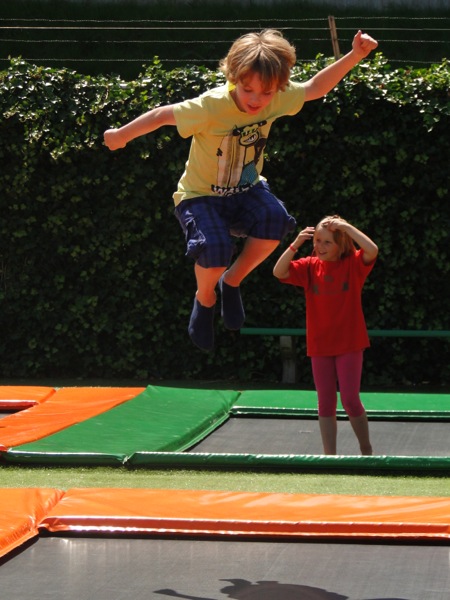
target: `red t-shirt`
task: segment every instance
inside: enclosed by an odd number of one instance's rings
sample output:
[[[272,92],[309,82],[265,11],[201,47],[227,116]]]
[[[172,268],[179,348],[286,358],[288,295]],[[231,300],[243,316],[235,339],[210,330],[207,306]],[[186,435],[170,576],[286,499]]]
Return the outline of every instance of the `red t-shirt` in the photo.
[[[306,301],[306,335],[308,356],[335,356],[368,348],[370,344],[362,308],[361,293],[366,278],[375,264],[375,260],[367,265],[362,261],[363,251],[358,249],[354,254],[337,261],[323,261],[316,257],[304,257],[290,262],[290,277],[279,281],[304,288]]]

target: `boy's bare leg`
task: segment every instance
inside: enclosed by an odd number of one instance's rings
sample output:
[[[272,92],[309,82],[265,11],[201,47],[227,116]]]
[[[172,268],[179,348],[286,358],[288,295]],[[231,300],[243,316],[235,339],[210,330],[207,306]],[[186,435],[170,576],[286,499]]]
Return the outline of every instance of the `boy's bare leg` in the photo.
[[[197,292],[196,297],[202,306],[211,307],[216,303],[216,296],[215,289],[219,279],[225,270],[225,267],[220,267],[204,268],[195,263],[195,273],[197,284]]]
[[[240,254],[226,272],[223,280],[230,286],[235,287],[239,286],[245,277],[261,263],[276,249],[280,242],[277,240],[270,240],[248,237]]]
[[[216,299],[215,292],[215,288],[222,274],[226,271],[224,280],[228,286],[234,287],[238,287],[246,276],[267,258],[276,249],[280,242],[277,240],[268,240],[248,237],[241,252],[232,265],[227,269],[224,267],[217,267],[205,268],[195,264],[195,274],[197,282],[197,300],[204,306],[210,307],[215,303]]]
[[[354,432],[358,440],[360,446],[361,454],[364,455],[372,455],[372,448],[370,440],[369,432],[369,428],[367,416],[365,412],[361,416],[357,417],[349,417],[350,422]]]
[[[262,262],[268,256],[272,253],[279,243],[277,240],[266,240],[248,237],[241,252],[235,261],[220,279],[219,286],[221,293],[221,311],[225,327],[231,330],[239,330],[245,322],[245,313],[240,293],[240,285],[244,278]]]
[[[214,346],[214,308],[216,301],[215,289],[218,283],[222,293],[222,313],[226,328],[233,330],[239,330],[245,320],[245,314],[241,300],[239,286],[243,279],[272,253],[279,244],[278,240],[265,240],[249,237],[246,241],[241,253],[228,270],[224,267],[217,267],[205,268],[195,264],[195,274],[197,282],[197,291],[188,329],[189,334],[193,343],[203,350],[210,351]]]
[[[319,424],[322,441],[323,449],[325,455],[335,455],[337,450],[337,421],[335,416],[329,417],[319,417]]]

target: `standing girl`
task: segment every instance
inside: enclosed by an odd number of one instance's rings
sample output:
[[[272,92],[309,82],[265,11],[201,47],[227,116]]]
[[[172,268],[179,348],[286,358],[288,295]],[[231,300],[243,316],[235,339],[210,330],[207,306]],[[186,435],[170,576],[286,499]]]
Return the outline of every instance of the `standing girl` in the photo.
[[[338,384],[342,404],[347,414],[363,455],[372,455],[367,416],[359,396],[363,361],[363,351],[370,345],[361,302],[362,289],[367,276],[373,268],[378,252],[378,247],[369,237],[338,215],[324,217],[317,226],[304,228],[279,259],[272,272],[281,282],[303,287],[306,299],[306,325],[307,353],[311,360],[314,381],[318,396],[319,425],[325,455],[336,454],[337,427],[336,416]],[[295,253],[309,239],[313,240],[314,251],[312,256],[293,260]]]

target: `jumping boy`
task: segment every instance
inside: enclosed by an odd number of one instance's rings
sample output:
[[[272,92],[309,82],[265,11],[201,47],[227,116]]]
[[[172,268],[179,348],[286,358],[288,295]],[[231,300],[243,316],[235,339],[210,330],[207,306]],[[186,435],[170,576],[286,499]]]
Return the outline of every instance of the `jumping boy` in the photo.
[[[111,150],[122,148],[133,139],[150,133],[165,125],[176,126],[180,135],[185,138],[192,137],[188,161],[174,194],[175,212],[185,235],[188,256],[194,259],[197,288],[188,330],[191,339],[201,350],[210,351],[214,348],[214,317],[217,285],[221,294],[221,313],[226,329],[237,330],[243,326],[245,315],[240,293],[240,283],[274,251],[286,234],[295,228],[296,222],[278,198],[272,194],[262,174],[264,150],[271,126],[278,117],[298,114],[305,102],[321,98],[334,88],[345,75],[378,45],[374,39],[360,31],[354,37],[351,51],[319,72],[306,82],[290,80],[291,70],[296,61],[296,50],[278,30],[269,29],[243,35],[234,42],[219,67],[227,79],[226,84],[206,92],[194,99],[155,108],[117,129],[109,129],[104,134],[105,145]],[[232,263],[233,245],[232,236],[246,237],[242,251]]]

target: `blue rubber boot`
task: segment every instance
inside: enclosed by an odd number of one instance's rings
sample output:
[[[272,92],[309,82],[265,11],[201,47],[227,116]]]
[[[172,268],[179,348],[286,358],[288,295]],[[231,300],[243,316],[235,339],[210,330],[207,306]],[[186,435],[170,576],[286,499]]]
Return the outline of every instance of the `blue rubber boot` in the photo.
[[[200,349],[208,352],[213,350],[214,346],[214,322],[215,304],[211,307],[206,307],[200,304],[195,297],[193,308],[190,319],[188,330],[189,335],[193,343]]]
[[[240,287],[234,287],[229,285],[224,282],[224,273],[218,283],[221,294],[221,314],[226,328],[230,330],[238,330],[243,326],[245,319],[245,314],[240,292]]]

